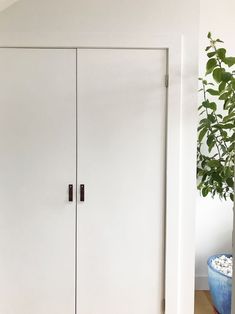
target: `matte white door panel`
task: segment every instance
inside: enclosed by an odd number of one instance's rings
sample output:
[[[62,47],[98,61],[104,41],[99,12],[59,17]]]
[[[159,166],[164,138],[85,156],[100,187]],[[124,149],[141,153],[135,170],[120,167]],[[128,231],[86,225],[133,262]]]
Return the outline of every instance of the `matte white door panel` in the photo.
[[[164,79],[166,68],[166,53],[162,50],[127,50],[83,49],[78,51],[78,176],[80,184],[85,184],[85,202],[78,205],[78,253],[77,302],[78,314],[161,314],[163,293],[165,177],[165,129],[166,105]],[[68,203],[68,183],[76,185],[76,51],[60,49],[0,49],[0,273],[0,314],[64,314],[74,313],[75,279],[75,202]]]
[[[165,165],[166,91],[164,84],[164,78],[166,71],[166,52],[162,50],[83,49],[78,51],[78,183],[86,185],[85,203],[78,203],[78,284],[77,293],[79,314],[160,314],[162,310],[164,259]]]
[[[74,314],[75,278],[75,217],[76,203],[68,203],[68,184],[76,184],[76,50],[50,49],[0,49],[0,205],[0,314]]]

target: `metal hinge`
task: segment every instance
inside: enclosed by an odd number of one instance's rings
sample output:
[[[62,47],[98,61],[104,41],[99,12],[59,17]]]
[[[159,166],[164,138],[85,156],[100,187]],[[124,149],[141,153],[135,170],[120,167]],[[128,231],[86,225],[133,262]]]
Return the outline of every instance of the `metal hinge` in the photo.
[[[167,73],[165,76],[165,87],[168,88],[169,86],[169,76]]]
[[[165,313],[165,297],[162,301],[162,313]]]

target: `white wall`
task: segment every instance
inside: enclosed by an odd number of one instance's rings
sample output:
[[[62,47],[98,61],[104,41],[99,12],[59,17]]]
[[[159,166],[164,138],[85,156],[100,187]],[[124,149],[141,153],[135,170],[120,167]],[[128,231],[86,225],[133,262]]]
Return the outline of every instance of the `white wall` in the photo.
[[[79,34],[83,33],[88,38],[95,40],[94,32],[103,33],[108,32],[111,37],[118,33],[124,40],[127,33],[137,39],[144,40],[149,33],[167,37],[183,36],[183,63],[182,122],[181,151],[182,155],[181,176],[181,214],[180,218],[181,226],[181,243],[179,276],[181,279],[179,292],[179,306],[174,313],[185,314],[193,313],[194,266],[194,247],[195,215],[195,172],[196,152],[195,145],[196,141],[197,99],[196,91],[197,85],[198,23],[199,4],[197,0],[167,0],[163,1],[159,0],[64,0],[22,0],[0,14],[0,45],[24,45],[28,46],[37,45],[79,45]]]
[[[218,199],[205,198],[198,196],[197,201],[196,226],[196,289],[203,289],[208,288],[207,281],[207,267],[206,262],[209,256],[217,253],[230,252],[232,251],[232,220],[233,216],[232,209],[233,205],[231,201],[221,201]],[[211,31],[214,36],[223,40],[230,55],[235,56],[235,43],[233,34],[235,26],[234,14],[235,10],[235,4],[234,0],[224,0],[222,6],[218,1],[208,0],[201,0],[200,16],[199,53],[199,76],[203,75],[205,71],[205,66],[207,59],[205,48],[208,42],[207,35],[208,31]],[[227,9],[223,12],[222,7]]]

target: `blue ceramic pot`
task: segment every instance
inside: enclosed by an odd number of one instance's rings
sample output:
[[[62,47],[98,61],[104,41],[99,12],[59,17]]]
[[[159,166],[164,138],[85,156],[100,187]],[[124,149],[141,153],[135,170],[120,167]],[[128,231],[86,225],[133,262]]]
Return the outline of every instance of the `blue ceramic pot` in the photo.
[[[224,255],[227,257],[231,257],[233,255],[227,254],[220,254],[212,256],[208,259],[207,265],[208,263],[208,281],[211,295],[213,303],[215,307],[219,314],[231,314],[231,305],[232,285],[232,278],[219,272],[212,267],[212,260],[213,260],[217,257]]]

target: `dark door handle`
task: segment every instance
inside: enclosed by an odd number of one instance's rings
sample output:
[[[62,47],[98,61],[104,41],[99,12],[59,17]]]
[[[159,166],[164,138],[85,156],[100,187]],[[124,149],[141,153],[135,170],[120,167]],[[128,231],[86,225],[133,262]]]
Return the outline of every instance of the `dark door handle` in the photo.
[[[81,184],[80,187],[80,202],[84,202],[85,200],[85,188],[84,184]]]
[[[73,185],[71,184],[69,184],[68,189],[68,196],[69,202],[73,202]]]

